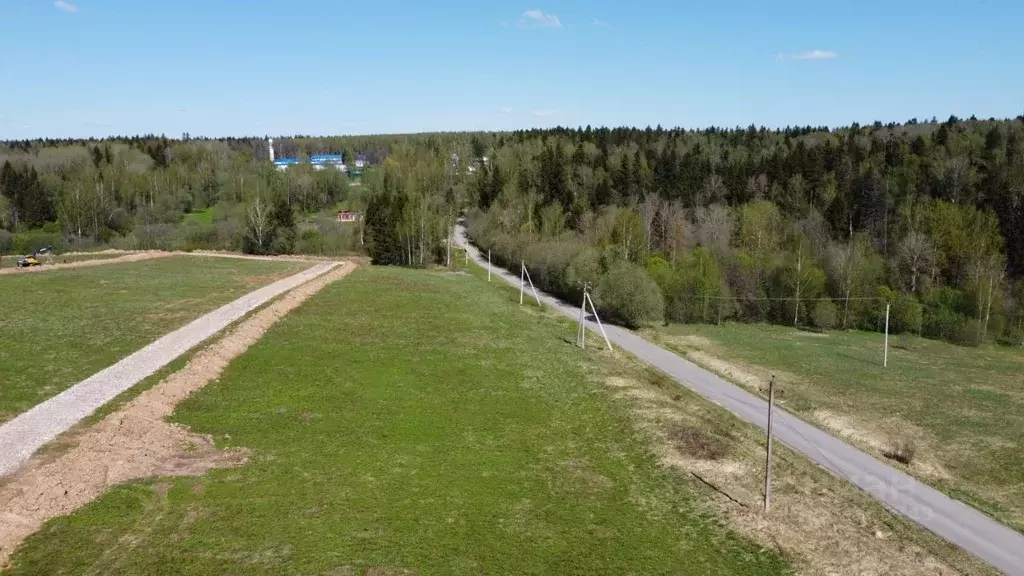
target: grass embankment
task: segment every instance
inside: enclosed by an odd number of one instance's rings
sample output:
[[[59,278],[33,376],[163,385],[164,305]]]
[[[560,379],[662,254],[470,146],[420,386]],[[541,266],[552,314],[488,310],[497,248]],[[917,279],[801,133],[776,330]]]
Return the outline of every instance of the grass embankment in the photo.
[[[907,471],[1021,531],[1024,527],[1024,453],[1019,449],[1024,442],[1024,350],[999,347],[965,348],[922,338],[890,337],[889,366],[883,369],[883,335],[863,332],[812,333],[772,325],[726,324],[719,326],[672,326],[650,334],[671,348],[749,388],[766,385],[771,373],[778,375],[782,405],[880,457],[904,443],[915,451]]]
[[[190,256],[173,256],[159,259],[88,268],[57,270],[39,274],[0,276],[0,291],[3,295],[4,308],[0,323],[0,423],[7,420],[115,362],[170,331],[265,284],[294,273],[309,265],[301,263],[239,260]]]
[[[157,480],[123,486],[69,517],[52,521],[14,556],[13,573],[227,574],[452,574],[601,573],[774,574],[786,571],[784,560],[724,528],[696,502],[693,484],[662,468],[592,363],[594,352],[583,353],[571,345],[572,327],[510,304],[507,295],[463,274],[364,268],[328,288],[280,322],[218,379],[178,407],[176,418],[197,432],[211,434],[220,446],[243,446],[253,452],[244,468],[213,471],[200,478]]]

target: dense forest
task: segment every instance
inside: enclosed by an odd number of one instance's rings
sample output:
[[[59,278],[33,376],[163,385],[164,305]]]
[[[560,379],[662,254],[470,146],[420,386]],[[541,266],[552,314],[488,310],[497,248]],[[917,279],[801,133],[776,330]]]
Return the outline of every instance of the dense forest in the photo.
[[[471,237],[502,263],[516,266],[524,260],[534,279],[549,290],[577,300],[584,282],[593,282],[598,305],[619,322],[633,326],[666,319],[681,322],[766,321],[803,326],[881,329],[886,304],[892,305],[892,329],[973,345],[989,337],[1021,342],[1024,263],[1024,121],[950,120],[943,122],[858,126],[829,131],[823,128],[704,130],[559,130],[498,135],[489,142],[491,158],[471,185],[478,206],[468,216]]]
[[[380,264],[427,266],[447,261],[449,232],[463,213],[472,239],[499,263],[514,267],[524,261],[538,285],[574,300],[589,282],[600,310],[629,327],[655,322],[764,321],[817,328],[881,329],[887,304],[892,308],[891,329],[973,345],[988,339],[1021,345],[1024,330],[1024,116],[1013,120],[947,119],[872,126],[722,129],[600,128],[328,138],[298,137],[274,140],[280,155],[365,154],[372,166],[360,183],[350,182],[343,173],[301,165],[281,173],[270,164],[264,139],[120,138],[98,141],[36,141],[0,143],[0,251],[27,251],[44,241],[63,247],[220,248],[253,252],[366,253]],[[365,213],[359,224],[345,226],[332,217],[339,205]]]

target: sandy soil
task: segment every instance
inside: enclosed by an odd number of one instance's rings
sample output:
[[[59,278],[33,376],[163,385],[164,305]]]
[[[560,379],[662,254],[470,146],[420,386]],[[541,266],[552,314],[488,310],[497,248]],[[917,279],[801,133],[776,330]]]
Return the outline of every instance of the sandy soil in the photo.
[[[283,295],[194,356],[186,366],[103,419],[66,439],[72,448],[56,457],[37,456],[0,486],[0,569],[6,566],[12,552],[27,536],[35,532],[49,519],[69,514],[100,496],[105,489],[116,484],[147,477],[200,475],[215,467],[240,466],[248,460],[246,451],[239,449],[223,451],[217,450],[210,439],[193,434],[184,426],[163,421],[181,401],[219,376],[231,360],[241,355],[281,318],[328,284],[342,278],[355,268],[356,264],[348,263]]]

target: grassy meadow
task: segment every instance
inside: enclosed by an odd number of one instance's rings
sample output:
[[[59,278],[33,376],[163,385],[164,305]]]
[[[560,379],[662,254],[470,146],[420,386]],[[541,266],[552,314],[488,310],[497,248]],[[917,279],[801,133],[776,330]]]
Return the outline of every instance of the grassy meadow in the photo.
[[[1024,529],[1024,453],[1019,449],[1024,441],[1024,352],[1019,348],[990,346],[967,348],[932,340],[901,336],[890,336],[889,365],[883,369],[883,335],[858,331],[818,333],[777,326],[729,323],[721,325],[674,325],[646,333],[653,339],[748,388],[765,387],[772,374],[776,374],[781,405],[826,428],[880,457],[902,446],[915,452],[906,470],[931,484],[1019,529]]]
[[[244,446],[253,452],[250,462],[242,468],[212,471],[200,478],[159,479],[120,486],[72,516],[56,519],[27,541],[13,559],[12,574],[540,574],[786,574],[787,561],[729,530],[702,507],[691,483],[661,467],[592,366],[572,343],[572,327],[510,304],[505,292],[485,288],[465,274],[365,267],[330,286],[281,321],[221,376],[178,407],[175,418],[200,433],[211,434],[219,446]]]
[[[124,357],[170,331],[265,284],[299,271],[308,265],[302,263],[241,260],[180,255],[151,260],[77,269],[56,270],[34,274],[0,276],[0,293],[4,308],[0,323],[0,424]]]

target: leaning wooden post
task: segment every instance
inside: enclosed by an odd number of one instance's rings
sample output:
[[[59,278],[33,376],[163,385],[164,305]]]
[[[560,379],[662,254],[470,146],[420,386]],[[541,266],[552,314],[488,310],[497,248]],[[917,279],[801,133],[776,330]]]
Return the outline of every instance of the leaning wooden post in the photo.
[[[890,308],[890,304],[887,303],[886,308],[885,330],[884,345],[884,350],[883,367],[887,367],[888,351],[889,328]]]
[[[764,512],[768,513],[770,508],[771,492],[772,458],[773,430],[774,387],[775,377],[773,374],[769,386],[767,434],[766,457],[764,489]]]
[[[524,262],[521,262],[521,282],[520,299],[519,304],[522,305],[524,296],[525,284],[525,266]]]
[[[590,305],[596,321],[602,334],[606,342],[609,351],[613,349],[613,348],[600,320],[593,302],[588,292],[585,296],[587,301],[589,301]]]

